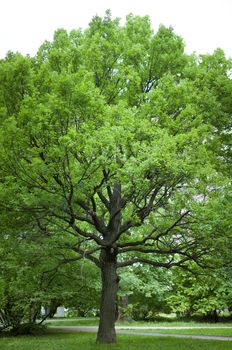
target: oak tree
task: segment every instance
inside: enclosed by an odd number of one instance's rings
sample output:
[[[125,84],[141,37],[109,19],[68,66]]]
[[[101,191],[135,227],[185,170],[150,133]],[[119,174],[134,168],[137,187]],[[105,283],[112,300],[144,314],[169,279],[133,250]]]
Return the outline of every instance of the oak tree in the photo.
[[[124,26],[107,12],[104,18],[94,17],[86,31],[74,30],[68,33],[63,29],[56,30],[53,42],[45,42],[33,58],[11,53],[0,63],[1,158],[1,205],[4,210],[13,210],[12,215],[23,212],[30,216],[41,231],[51,235],[62,234],[64,247],[69,251],[75,252],[75,256],[63,258],[64,262],[85,258],[94,263],[101,271],[102,291],[100,310],[100,321],[97,339],[98,343],[114,343],[116,338],[114,325],[117,313],[118,269],[128,266],[146,264],[158,268],[185,267],[190,259],[203,266],[211,254],[219,259],[220,252],[210,243],[219,237],[211,230],[210,223],[214,216],[207,216],[208,223],[201,231],[201,224],[205,217],[204,212],[211,202],[223,197],[228,187],[228,137],[231,112],[231,81],[229,73],[231,62],[225,58],[221,51],[209,56],[195,57],[184,54],[184,42],[172,29],[161,26],[156,34],[152,31],[148,17],[128,16]]]

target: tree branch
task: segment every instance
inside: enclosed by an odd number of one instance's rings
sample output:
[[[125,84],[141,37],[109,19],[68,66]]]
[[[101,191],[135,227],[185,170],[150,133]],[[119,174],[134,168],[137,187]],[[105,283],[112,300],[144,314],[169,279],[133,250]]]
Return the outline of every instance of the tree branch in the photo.
[[[107,199],[103,194],[101,190],[98,190],[97,193],[102,203],[103,203],[109,212],[110,209],[110,203]]]
[[[118,262],[117,267],[118,268],[126,267],[129,266],[133,265],[137,263],[146,264],[156,267],[166,268],[170,268],[176,266],[183,266],[181,265],[192,259],[188,258],[190,257],[186,257],[176,262],[173,261],[173,257],[169,262],[165,263],[156,261],[150,259],[140,258],[136,258],[138,257],[122,262]]]
[[[75,247],[71,248],[76,252],[80,254],[81,256],[81,258],[86,258],[91,261],[98,267],[100,268],[100,264],[99,259],[98,259],[95,257],[91,255],[93,254],[101,249],[102,248],[98,247],[89,252],[81,249],[79,248],[76,249]]]

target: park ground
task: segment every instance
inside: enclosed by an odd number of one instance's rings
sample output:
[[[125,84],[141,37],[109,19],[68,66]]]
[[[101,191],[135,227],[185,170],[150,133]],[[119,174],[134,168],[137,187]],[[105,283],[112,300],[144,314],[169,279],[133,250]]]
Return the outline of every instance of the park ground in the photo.
[[[139,337],[134,335],[118,335],[118,343],[113,345],[99,345],[95,344],[95,334],[81,333],[59,333],[55,332],[38,337],[24,337],[2,338],[0,342],[0,349],[3,350],[95,350],[99,349],[106,350],[110,349],[117,350],[139,350],[143,349],[150,350],[165,350],[169,349],[174,350],[231,350],[231,341],[227,341],[195,339],[181,339],[169,337],[149,337],[143,336]]]
[[[95,344],[97,319],[82,319],[66,319],[58,320],[54,319],[48,321],[48,329],[45,335],[37,336],[2,337],[0,340],[0,350],[92,350],[96,349],[131,350],[138,350],[142,349],[151,350],[165,350],[169,349],[174,350],[230,350],[232,347],[232,323],[226,323],[214,324],[191,322],[174,322],[170,323],[160,322],[153,323],[133,322],[134,323],[121,322],[117,323],[118,343],[113,345],[99,345]],[[184,336],[196,336],[200,339],[184,338],[179,338],[175,335]],[[200,336],[210,336],[209,339],[201,339]],[[218,340],[210,337],[225,337]],[[128,334],[119,334],[124,331]],[[230,339],[226,340],[226,337],[230,337]]]
[[[126,332],[137,333],[153,333],[172,334],[195,335],[218,336],[232,337],[232,322],[221,322],[216,324],[212,323],[207,323],[191,321],[187,321],[169,320],[170,321],[150,322],[130,322],[122,321],[116,323],[116,329],[118,333]],[[97,328],[99,320],[96,318],[73,318],[71,319],[66,318],[62,319],[56,319],[48,320],[47,324],[54,329],[59,330],[69,330],[83,332],[95,332]]]

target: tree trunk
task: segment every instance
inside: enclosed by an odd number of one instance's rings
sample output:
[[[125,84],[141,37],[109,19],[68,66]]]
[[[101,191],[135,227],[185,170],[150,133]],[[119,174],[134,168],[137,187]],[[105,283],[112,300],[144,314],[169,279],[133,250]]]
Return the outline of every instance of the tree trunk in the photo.
[[[125,295],[120,298],[120,307],[118,307],[119,311],[118,310],[117,320],[125,321],[129,321],[131,320],[131,316],[127,315],[126,311],[127,311],[129,303],[129,300],[128,295]]]
[[[117,311],[117,294],[119,279],[117,275],[117,252],[112,248],[107,247],[102,249],[100,258],[101,264],[102,291],[101,297],[100,314],[100,320],[97,337],[97,343],[116,343],[115,323]]]
[[[216,324],[219,320],[218,314],[217,310],[214,310],[213,313],[213,319]]]

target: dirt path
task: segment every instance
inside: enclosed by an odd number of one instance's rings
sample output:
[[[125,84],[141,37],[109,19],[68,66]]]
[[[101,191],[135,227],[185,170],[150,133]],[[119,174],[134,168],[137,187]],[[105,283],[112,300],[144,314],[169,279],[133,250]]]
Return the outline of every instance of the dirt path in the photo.
[[[145,327],[116,327],[116,330],[117,334],[122,334],[144,336],[149,336],[170,337],[183,338],[202,339],[213,340],[232,341],[232,337],[221,336],[199,335],[182,334],[178,334],[178,332],[176,334],[170,333],[148,332],[143,332],[141,331],[147,329],[151,330],[172,329],[178,330],[179,329],[201,329],[201,327]],[[98,328],[97,326],[49,326],[49,329],[66,331],[69,332],[85,332],[96,333]],[[138,332],[134,332],[128,331],[128,329],[133,330],[139,330]],[[216,327],[219,328],[223,328],[221,327]],[[228,328],[232,328],[230,327],[225,327]]]

